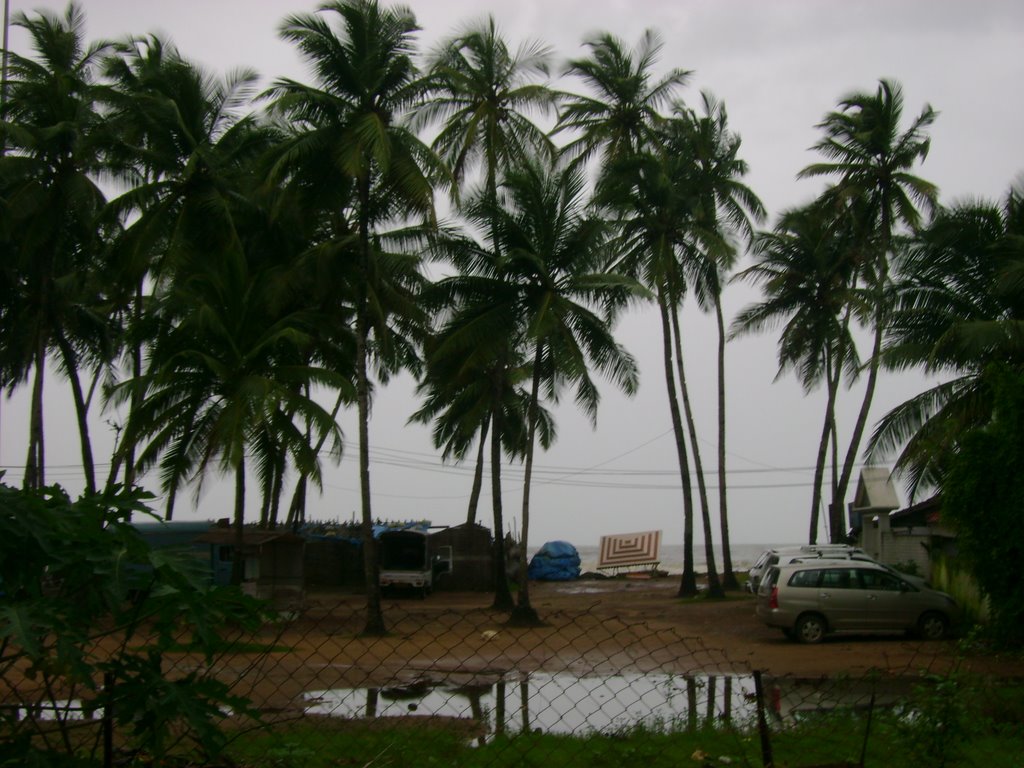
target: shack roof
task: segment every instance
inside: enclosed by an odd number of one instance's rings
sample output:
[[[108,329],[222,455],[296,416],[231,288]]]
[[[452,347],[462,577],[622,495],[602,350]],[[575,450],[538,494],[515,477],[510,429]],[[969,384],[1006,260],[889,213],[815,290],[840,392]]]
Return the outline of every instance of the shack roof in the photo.
[[[856,493],[852,506],[855,509],[894,510],[900,508],[900,503],[888,469],[883,467],[865,467],[861,471]]]
[[[287,531],[249,530],[244,530],[243,535],[243,546],[262,546],[266,544],[275,542],[286,543],[301,543],[306,540],[302,537]],[[205,543],[224,545],[234,545],[236,540],[236,533],[233,529],[218,528],[198,536],[195,541]]]

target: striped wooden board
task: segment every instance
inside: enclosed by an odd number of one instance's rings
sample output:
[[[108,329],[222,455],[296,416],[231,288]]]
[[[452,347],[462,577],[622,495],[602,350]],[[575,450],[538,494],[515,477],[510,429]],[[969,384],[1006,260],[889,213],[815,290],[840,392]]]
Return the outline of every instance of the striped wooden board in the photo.
[[[658,565],[661,536],[661,530],[635,533],[607,535],[601,537],[597,569],[650,565]]]

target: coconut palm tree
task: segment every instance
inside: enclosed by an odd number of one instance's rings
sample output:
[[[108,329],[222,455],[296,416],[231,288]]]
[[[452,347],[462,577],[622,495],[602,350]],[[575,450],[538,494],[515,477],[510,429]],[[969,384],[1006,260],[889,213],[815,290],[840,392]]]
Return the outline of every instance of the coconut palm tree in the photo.
[[[336,241],[343,236],[355,258],[354,278],[348,287],[355,310],[356,384],[359,430],[360,484],[365,574],[368,592],[365,634],[379,635],[385,633],[373,536],[369,464],[370,348],[386,356],[396,312],[384,299],[389,278],[379,235],[381,228],[398,219],[413,216],[433,217],[433,174],[441,171],[434,154],[400,121],[404,114],[424,100],[429,90],[413,60],[416,20],[406,7],[381,8],[375,0],[353,0],[324,4],[316,14],[291,15],[281,24],[281,37],[294,44],[313,71],[316,82],[310,86],[290,79],[278,80],[266,95],[273,99],[272,111],[289,119],[297,130],[280,159],[277,174],[284,174],[291,165],[316,161],[335,175],[338,185],[351,185],[351,203],[326,223]],[[414,312],[415,303],[405,302],[405,311]]]
[[[125,349],[133,379],[140,388],[143,381],[143,348],[154,331],[145,307],[171,289],[180,276],[184,281],[211,258],[241,249],[236,202],[243,188],[251,190],[256,161],[272,146],[277,134],[243,111],[254,95],[257,73],[244,69],[221,79],[211,76],[156,36],[121,42],[103,66],[114,87],[107,93],[109,123],[116,139],[111,149],[112,161],[131,186],[109,204],[110,213],[130,223],[114,245],[111,283],[120,289],[114,299],[128,327]],[[126,484],[133,483],[137,466],[130,441],[115,454],[112,481],[119,464],[124,464]],[[169,490],[165,512],[169,520],[173,515],[176,492],[190,469],[183,465],[177,481],[164,480]],[[130,409],[137,407],[143,392],[137,388]],[[152,296],[145,296],[143,286],[149,284]],[[175,305],[163,304],[164,311]]]
[[[179,274],[172,287],[160,298],[160,324],[152,347],[149,366],[140,383],[129,380],[114,390],[115,401],[129,399],[138,386],[144,397],[129,414],[120,451],[141,447],[137,460],[139,471],[159,462],[165,491],[171,492],[183,480],[197,480],[196,493],[201,492],[203,478],[212,465],[235,478],[234,528],[238,552],[241,548],[245,514],[247,457],[269,441],[271,450],[287,452],[302,471],[318,473],[317,457],[296,417],[315,425],[316,431],[340,440],[340,432],[331,414],[301,392],[306,385],[341,386],[339,373],[301,363],[303,356],[295,351],[311,343],[317,315],[303,310],[275,312],[276,272],[252,272],[243,251],[218,252],[205,268]],[[241,583],[243,560],[236,551],[231,582]]]
[[[584,177],[579,167],[560,169],[533,157],[505,178],[496,219],[501,254],[500,275],[514,291],[511,317],[519,320],[507,329],[517,335],[516,343],[530,367],[531,377],[526,425],[521,543],[525,547],[529,540],[531,478],[542,396],[555,401],[565,386],[574,387],[576,403],[596,422],[599,394],[589,372],[592,366],[628,394],[634,393],[639,378],[633,358],[615,342],[609,327],[616,310],[639,288],[629,279],[609,273],[603,221],[585,214]],[[539,619],[530,602],[526,558],[521,559],[517,605],[509,621],[519,624],[535,624]]]
[[[695,432],[681,357],[682,350],[677,313],[688,291],[691,269],[698,261],[695,254],[697,233],[694,226],[694,215],[697,205],[693,180],[695,167],[688,154],[668,151],[666,144],[612,163],[598,190],[598,202],[617,228],[620,257],[617,269],[640,280],[648,289],[657,306],[662,332],[664,372],[681,482],[684,526],[683,538],[684,560],[679,592],[680,596],[691,596],[698,593],[693,555],[694,505],[690,465],[696,449]],[[702,513],[708,514],[702,473],[697,469]],[[687,447],[687,425],[691,446]]]
[[[24,484],[29,488],[45,484],[43,389],[49,350],[54,349],[72,386],[79,424],[86,489],[95,490],[94,468],[86,418],[88,403],[78,381],[83,355],[101,365],[105,356],[96,344],[106,333],[106,320],[97,313],[102,297],[101,289],[91,278],[106,236],[99,223],[106,198],[94,179],[104,171],[106,131],[99,104],[103,88],[94,79],[107,43],[86,44],[84,12],[72,3],[61,17],[45,11],[15,16],[13,23],[28,33],[35,55],[30,58],[5,49],[6,77],[4,106],[0,119],[0,143],[6,150],[0,158],[1,237],[5,239],[8,282],[3,385],[8,388],[32,378],[28,451]],[[75,339],[71,333],[89,331]]]
[[[679,149],[691,157],[696,166],[694,181],[697,204],[693,223],[705,235],[696,239],[704,248],[693,251],[701,257],[703,268],[695,270],[699,279],[693,281],[694,292],[702,308],[711,308],[715,315],[718,334],[717,364],[718,418],[718,441],[717,452],[720,526],[723,554],[724,585],[726,589],[739,589],[732,567],[728,518],[726,466],[725,348],[726,335],[721,296],[728,273],[734,265],[737,253],[736,240],[740,239],[749,243],[753,235],[753,224],[764,220],[765,209],[758,197],[742,181],[748,166],[739,156],[740,138],[729,130],[725,105],[706,91],[702,93],[702,114],[677,105],[676,111],[683,140]],[[700,455],[694,441],[695,456]]]
[[[782,326],[778,344],[779,377],[790,371],[796,373],[806,392],[825,381],[826,403],[821,436],[817,453],[810,511],[809,543],[817,543],[819,512],[829,444],[834,435],[837,396],[842,376],[855,377],[860,367],[851,331],[851,316],[859,299],[855,288],[857,265],[841,222],[828,207],[819,203],[784,212],[772,232],[758,233],[753,244],[754,264],[734,277],[760,286],[764,294],[763,300],[742,310],[733,320],[731,337]]]
[[[883,357],[885,365],[898,371],[914,366],[945,380],[891,410],[878,422],[869,444],[870,456],[880,458],[900,451],[894,468],[907,476],[912,496],[921,488],[940,487],[962,435],[992,419],[993,387],[988,374],[993,363],[1007,370],[1019,370],[1024,362],[1024,347],[1021,343],[1020,326],[1024,308],[1024,190],[1012,187],[1001,205],[984,201],[968,202],[941,210],[912,246],[894,262],[898,296]]]
[[[685,233],[691,234],[695,201],[691,193],[693,165],[688,159],[660,151],[666,119],[660,110],[672,104],[688,78],[686,70],[674,69],[656,81],[652,72],[662,44],[649,29],[631,51],[617,38],[605,32],[587,41],[591,56],[571,61],[566,72],[583,80],[593,95],[567,95],[554,132],[573,130],[580,133],[562,151],[575,164],[601,159],[597,198],[613,217],[633,218],[636,226],[623,233],[630,274],[640,277],[658,302],[663,331],[666,382],[683,492],[684,562],[679,594],[694,595],[697,590],[693,561],[694,512],[690,468],[679,390],[685,380],[673,366],[673,355],[680,363],[672,333],[674,311],[687,292],[683,274],[675,274],[676,248],[684,248]],[[615,212],[616,201],[638,210]],[[632,185],[646,185],[641,194]],[[687,192],[679,194],[685,179]],[[647,260],[644,268],[635,266]]]
[[[563,148],[563,154],[577,163],[599,160],[605,169],[611,161],[638,153],[654,139],[654,132],[662,117],[659,110],[670,105],[675,100],[677,92],[687,82],[690,72],[674,68],[659,79],[654,79],[653,72],[662,44],[653,30],[646,30],[634,48],[630,50],[620,39],[609,33],[599,34],[584,42],[590,52],[589,56],[571,60],[564,73],[581,79],[593,95],[567,94],[559,113],[559,120],[553,132],[572,131],[580,133]]]
[[[547,47],[536,41],[526,41],[513,51],[501,36],[494,19],[490,16],[482,21],[471,24],[441,43],[430,55],[427,68],[432,87],[432,98],[416,112],[414,126],[441,122],[443,126],[431,146],[450,164],[456,183],[452,188],[453,198],[459,200],[463,183],[469,171],[479,167],[483,174],[483,195],[494,211],[498,185],[507,170],[527,154],[554,154],[555,149],[547,133],[533,122],[532,117],[548,115],[557,104],[558,94],[550,89],[544,81],[549,76],[551,55]],[[475,476],[467,517],[474,520],[477,500],[481,490],[486,437],[492,421],[489,415],[475,426],[480,435]],[[491,231],[490,243],[497,248],[500,240],[493,236],[494,219],[486,224]],[[496,542],[501,543],[502,523],[495,520]],[[496,604],[506,602],[504,594],[497,594]],[[500,253],[492,253],[492,260],[500,259]],[[437,392],[436,383],[429,388]],[[483,380],[491,381],[488,373]]]
[[[503,272],[504,261],[494,257],[502,243],[482,245],[467,235],[446,233],[435,240],[435,252],[454,267],[457,273],[434,284],[425,295],[426,305],[441,325],[425,346],[426,374],[419,388],[426,400],[413,417],[414,421],[434,424],[434,441],[447,457],[463,458],[479,434],[478,454],[468,514],[471,523],[475,517],[476,500],[481,492],[486,438],[490,433],[491,492],[493,510],[495,599],[492,608],[511,611],[515,605],[508,584],[501,485],[502,456],[521,459],[524,455],[530,392],[524,387],[531,377],[531,369],[521,350],[521,324],[518,289]],[[498,217],[485,186],[466,199],[464,208],[471,222],[487,224],[480,231],[493,232]],[[536,432],[541,446],[547,448],[555,438],[554,421],[546,409],[539,405]]]
[[[431,99],[416,111],[414,126],[442,122],[442,127],[433,143],[434,150],[449,163],[456,181],[460,184],[475,165],[483,168],[485,195],[493,201],[502,173],[527,154],[554,153],[553,144],[545,132],[533,122],[530,115],[545,116],[557,106],[558,95],[543,82],[549,75],[551,53],[547,47],[536,41],[526,41],[513,52],[501,37],[494,18],[489,16],[480,23],[473,24],[441,43],[431,54],[428,61],[428,75],[432,90]]]
[[[890,279],[889,264],[897,245],[900,226],[914,230],[919,224],[922,210],[931,211],[938,193],[934,185],[912,174],[915,165],[926,158],[930,144],[926,131],[937,115],[928,105],[903,128],[903,95],[899,84],[882,79],[874,93],[857,92],[843,98],[835,111],[829,113],[819,125],[825,135],[815,146],[827,161],[807,166],[798,177],[832,177],[837,180],[826,196],[853,203],[859,217],[859,229],[851,246],[861,252],[861,278],[871,289],[872,305],[865,320],[874,333],[864,396],[846,453],[843,469],[830,509],[830,530],[834,541],[840,540],[845,532],[843,513],[846,492],[851,479],[873,397],[881,359],[882,341],[888,318]]]

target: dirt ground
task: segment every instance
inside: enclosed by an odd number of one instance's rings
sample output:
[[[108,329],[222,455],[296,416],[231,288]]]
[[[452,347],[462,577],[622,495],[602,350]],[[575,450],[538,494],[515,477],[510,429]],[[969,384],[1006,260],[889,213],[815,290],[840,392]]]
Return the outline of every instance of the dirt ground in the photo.
[[[1024,678],[1024,661],[960,653],[957,641],[927,642],[899,635],[832,638],[817,646],[801,645],[785,639],[780,631],[765,626],[755,617],[753,596],[733,593],[726,601],[676,598],[677,577],[643,580],[625,578],[568,582],[531,582],[531,601],[546,626],[535,628],[509,627],[506,614],[490,611],[490,593],[436,593],[424,599],[386,599],[384,611],[389,634],[382,638],[362,638],[365,599],[362,595],[327,593],[308,595],[303,613],[273,631],[273,641],[292,650],[250,658],[227,657],[222,671],[238,679],[254,701],[265,708],[290,709],[306,691],[339,687],[412,686],[445,680],[467,685],[484,684],[516,672],[606,674],[626,671],[716,675],[745,675],[757,670],[771,676],[805,679],[863,675],[872,670],[898,678],[958,668]]]

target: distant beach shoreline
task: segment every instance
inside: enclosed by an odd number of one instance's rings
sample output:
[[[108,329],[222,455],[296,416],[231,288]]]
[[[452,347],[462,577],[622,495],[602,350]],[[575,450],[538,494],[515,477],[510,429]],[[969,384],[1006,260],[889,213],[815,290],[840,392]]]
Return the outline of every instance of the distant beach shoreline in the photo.
[[[747,571],[766,549],[793,545],[785,544],[737,544],[730,548],[734,571]],[[684,549],[683,545],[663,545],[660,550],[660,559],[658,568],[671,574],[681,574],[683,570]],[[577,545],[576,547],[581,559],[581,572],[596,571],[600,549],[598,545]],[[702,546],[694,546],[694,569],[698,572],[707,571],[706,558],[706,549]],[[723,559],[721,549],[714,547],[716,569],[721,571]],[[539,547],[531,547],[529,553],[531,558]]]

